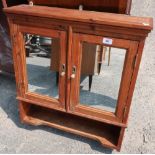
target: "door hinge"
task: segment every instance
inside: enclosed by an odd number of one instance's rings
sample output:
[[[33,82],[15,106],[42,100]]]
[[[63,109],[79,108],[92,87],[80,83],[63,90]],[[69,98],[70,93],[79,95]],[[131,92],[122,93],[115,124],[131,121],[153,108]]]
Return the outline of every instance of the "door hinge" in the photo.
[[[76,108],[72,105],[70,108],[71,111],[74,111],[75,109]]]
[[[136,67],[137,63],[138,54],[136,54],[135,58],[134,56],[133,65],[133,69]]]
[[[17,85],[18,90],[19,89],[24,86],[24,83],[22,82],[18,82]]]
[[[126,115],[127,110],[127,106],[125,106],[123,112],[123,121]]]
[[[17,83],[17,89],[20,90],[21,84],[22,83]]]
[[[17,33],[13,34],[12,38],[12,42],[15,47],[17,42],[16,40],[17,38]]]

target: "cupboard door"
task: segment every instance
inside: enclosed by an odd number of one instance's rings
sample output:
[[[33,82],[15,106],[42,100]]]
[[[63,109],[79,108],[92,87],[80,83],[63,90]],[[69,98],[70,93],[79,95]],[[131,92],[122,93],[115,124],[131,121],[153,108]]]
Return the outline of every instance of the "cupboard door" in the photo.
[[[70,111],[76,114],[98,120],[105,121],[109,123],[119,124],[121,125],[123,118],[125,107],[128,97],[128,93],[134,67],[134,59],[137,53],[138,43],[135,41],[123,40],[125,39],[110,38],[102,36],[97,36],[81,34],[76,34],[76,32],[73,36],[72,64],[71,83],[70,106]]]
[[[42,103],[41,104],[48,107],[65,110],[65,96],[66,64],[66,32],[63,31],[51,30],[41,28],[20,26],[19,29],[19,38],[21,41],[20,47],[22,50],[21,61],[18,62],[22,73],[21,76],[23,82],[24,80],[24,85],[21,90],[20,97],[30,100],[38,104]]]

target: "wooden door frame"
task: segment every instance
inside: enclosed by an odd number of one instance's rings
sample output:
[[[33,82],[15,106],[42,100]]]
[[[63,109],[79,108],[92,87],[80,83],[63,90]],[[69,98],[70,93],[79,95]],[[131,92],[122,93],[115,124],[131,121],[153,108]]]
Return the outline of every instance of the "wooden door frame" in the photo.
[[[66,63],[66,44],[67,40],[66,39],[67,35],[65,31],[53,30],[52,29],[40,28],[31,26],[27,26],[17,25],[18,29],[18,33],[16,33],[16,37],[18,41],[18,47],[18,53],[15,54],[14,59],[16,60],[13,60],[17,63],[18,69],[19,72],[20,70],[20,76],[21,80],[19,81],[23,81],[23,82],[18,84],[21,87],[20,92],[18,95],[17,99],[24,101],[29,101],[27,102],[33,103],[39,105],[43,105],[46,107],[55,109],[63,111],[66,111],[65,106],[66,106],[65,103],[66,94],[65,90],[66,84],[66,73],[65,76],[60,76],[59,74],[59,90],[58,88],[59,94],[59,98],[58,100],[51,97],[46,96],[32,92],[28,91],[28,81],[26,65],[26,61],[25,48],[23,34],[26,33],[34,34],[43,36],[48,37],[55,38],[59,38],[60,40],[60,64],[67,64]],[[59,72],[61,72],[61,65],[59,67]],[[23,51],[21,52],[19,52],[19,51]]]
[[[114,38],[109,38],[113,40],[113,41],[112,45],[106,45],[102,42],[104,37],[100,36],[96,36],[87,34],[74,33],[73,36],[72,60],[72,66],[74,66],[75,65],[77,69],[76,78],[72,80],[71,81],[70,103],[70,112],[78,115],[102,121],[109,123],[116,124],[114,125],[126,126],[121,122],[123,122],[123,118],[124,110],[125,110],[130,86],[134,69],[133,65],[135,56],[136,56],[138,48],[138,42],[129,40]],[[86,106],[79,104],[79,95],[80,77],[81,59],[82,55],[81,46],[81,42],[85,42],[103,45],[113,47],[119,48],[126,49],[126,55],[125,57],[123,70],[121,80],[119,92],[118,96],[118,100],[117,104],[116,111],[115,113],[109,112]]]

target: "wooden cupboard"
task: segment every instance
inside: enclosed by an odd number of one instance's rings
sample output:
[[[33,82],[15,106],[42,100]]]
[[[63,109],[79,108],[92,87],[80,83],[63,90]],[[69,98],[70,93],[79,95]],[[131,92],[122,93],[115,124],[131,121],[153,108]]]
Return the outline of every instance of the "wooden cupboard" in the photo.
[[[95,11],[106,12],[115,13],[126,14],[130,14],[130,12],[132,0],[28,0],[29,2],[33,2],[35,6],[36,5],[44,5],[54,7],[66,8],[73,9],[79,9],[79,5],[80,7],[81,5],[84,10]]]
[[[17,89],[17,98],[19,102],[20,115],[22,122],[34,125],[46,125],[93,139],[99,141],[104,146],[115,149],[120,150],[128,118],[134,88],[142,54],[145,39],[152,28],[153,23],[152,18],[132,17],[132,16],[76,10],[52,7],[38,6],[21,5],[4,9],[9,21],[12,43]],[[100,74],[96,74],[93,81],[93,85],[91,91],[89,91],[87,82],[85,78],[81,73],[81,62],[86,60],[82,56],[84,51],[82,46],[86,43],[97,45],[111,47],[111,62],[110,67],[104,62]],[[55,82],[56,74],[50,70],[50,66],[52,59],[38,57],[34,51],[30,57],[26,57],[25,50],[25,35],[31,36],[36,35],[46,37],[48,41],[48,47],[40,47],[40,53],[44,50],[48,50],[52,52],[52,43],[54,39],[58,40],[59,47],[57,52],[59,53],[59,82],[57,87]]]

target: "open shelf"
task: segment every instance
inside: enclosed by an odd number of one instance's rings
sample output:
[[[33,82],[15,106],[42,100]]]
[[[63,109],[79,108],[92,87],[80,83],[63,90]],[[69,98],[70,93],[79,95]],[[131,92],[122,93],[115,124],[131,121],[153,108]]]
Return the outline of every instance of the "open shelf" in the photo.
[[[99,141],[102,145],[113,148],[117,148],[118,141],[120,133],[121,127],[116,126],[96,121],[81,117],[73,115],[58,111],[53,110],[43,107],[36,105],[30,104],[23,102],[21,103],[25,106],[22,106],[26,109],[29,108],[24,118],[22,118],[25,123],[28,123],[34,125],[45,125],[49,126],[65,131],[83,136],[89,138]]]
[[[127,127],[126,124],[125,124],[121,122],[117,119],[110,120],[108,119],[104,119],[92,117],[89,116],[81,113],[71,112],[69,112],[70,114],[78,116],[87,118],[92,120],[93,119],[95,121],[99,121],[103,123],[115,125],[113,126],[119,126],[125,128]],[[23,102],[31,104],[38,106],[41,106],[49,109],[53,109],[57,110],[66,112],[66,110],[62,108],[60,109],[56,108],[58,109],[55,109],[55,107],[51,105],[53,104],[47,103],[41,103],[36,100],[34,102],[34,97],[32,101],[32,99],[26,99],[22,97],[17,97],[17,99],[21,102]]]

